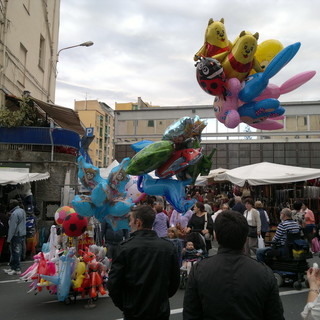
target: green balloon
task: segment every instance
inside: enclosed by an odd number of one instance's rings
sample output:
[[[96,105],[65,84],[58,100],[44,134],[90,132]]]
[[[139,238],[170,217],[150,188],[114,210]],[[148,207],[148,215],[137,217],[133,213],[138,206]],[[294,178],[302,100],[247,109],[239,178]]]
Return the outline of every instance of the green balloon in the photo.
[[[168,160],[172,156],[174,149],[174,142],[166,140],[162,140],[151,144],[147,146],[138,152],[130,161],[126,169],[126,173],[132,175],[142,175],[146,173],[150,172],[156,169]]]

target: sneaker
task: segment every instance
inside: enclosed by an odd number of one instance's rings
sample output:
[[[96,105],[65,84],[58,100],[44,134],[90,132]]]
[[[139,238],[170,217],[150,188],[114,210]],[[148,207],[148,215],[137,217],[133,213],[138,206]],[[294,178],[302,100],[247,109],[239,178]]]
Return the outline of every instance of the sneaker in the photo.
[[[10,268],[8,269],[3,269],[4,272],[7,273],[12,271],[12,269]]]
[[[20,275],[21,273],[21,271],[19,270],[12,270],[6,273],[9,275]]]

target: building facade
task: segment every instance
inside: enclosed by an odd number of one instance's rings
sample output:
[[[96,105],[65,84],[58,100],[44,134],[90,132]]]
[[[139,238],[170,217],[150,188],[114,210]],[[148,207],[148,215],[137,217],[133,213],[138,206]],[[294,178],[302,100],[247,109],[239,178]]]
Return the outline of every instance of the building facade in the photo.
[[[8,1],[6,0],[0,0],[0,13],[1,17],[0,32],[0,92],[1,102],[0,106],[5,104],[5,94],[21,97],[24,91],[30,91],[33,97],[46,102],[54,103],[55,98],[56,72],[60,9],[60,0],[41,1],[23,0]]]
[[[97,167],[106,167],[112,163],[114,156],[114,110],[104,103],[96,100],[86,100],[82,101],[75,101],[75,110],[78,114],[81,121],[86,128],[90,128],[89,131],[95,136],[89,147],[88,152],[93,164]]]
[[[214,156],[212,168],[222,167],[228,169],[259,162],[265,161],[289,165],[320,168],[320,102],[316,101],[302,102],[281,103],[286,110],[285,117],[282,121],[284,126],[282,130],[268,131],[256,130],[243,124],[234,129],[228,129],[216,120],[212,106],[196,106],[149,108],[137,110],[115,110],[115,159],[120,162],[125,157],[131,157],[135,154],[130,145],[142,140],[151,140],[156,141],[161,140],[164,131],[171,123],[185,116],[193,117],[197,115],[203,120],[207,120],[208,124],[202,134],[202,144],[204,153],[209,154],[213,148],[217,150]]]

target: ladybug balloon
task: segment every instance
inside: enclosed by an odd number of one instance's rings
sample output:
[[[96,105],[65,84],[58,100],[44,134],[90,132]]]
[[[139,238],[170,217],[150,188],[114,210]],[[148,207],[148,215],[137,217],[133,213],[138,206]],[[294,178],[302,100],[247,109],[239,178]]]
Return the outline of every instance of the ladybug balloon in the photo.
[[[196,74],[197,80],[201,88],[207,93],[211,95],[218,96],[225,96],[226,92],[225,83],[225,76],[223,68],[218,60],[211,58],[203,57],[196,65]]]

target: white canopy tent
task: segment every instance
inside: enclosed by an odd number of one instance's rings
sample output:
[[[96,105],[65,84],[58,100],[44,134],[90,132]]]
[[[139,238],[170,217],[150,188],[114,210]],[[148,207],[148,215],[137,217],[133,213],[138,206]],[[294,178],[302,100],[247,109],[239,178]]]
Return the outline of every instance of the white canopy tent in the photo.
[[[290,183],[309,180],[313,179],[320,178],[320,169],[300,167],[284,165],[266,162],[260,163],[244,166],[233,169],[217,175],[214,179],[216,181],[229,181],[232,183],[241,187],[247,182],[252,186],[273,184]]]
[[[205,176],[200,176],[200,174],[196,180],[195,185],[200,186],[206,186],[208,183],[209,179],[213,179],[219,174],[223,173],[227,171],[227,169],[221,168],[216,168],[218,169],[214,169],[210,170],[209,175]]]
[[[47,179],[51,176],[48,172],[42,173],[34,173],[20,172],[4,170],[0,170],[0,185],[4,185],[11,184],[15,185],[18,184],[23,184],[29,182],[42,180]]]

